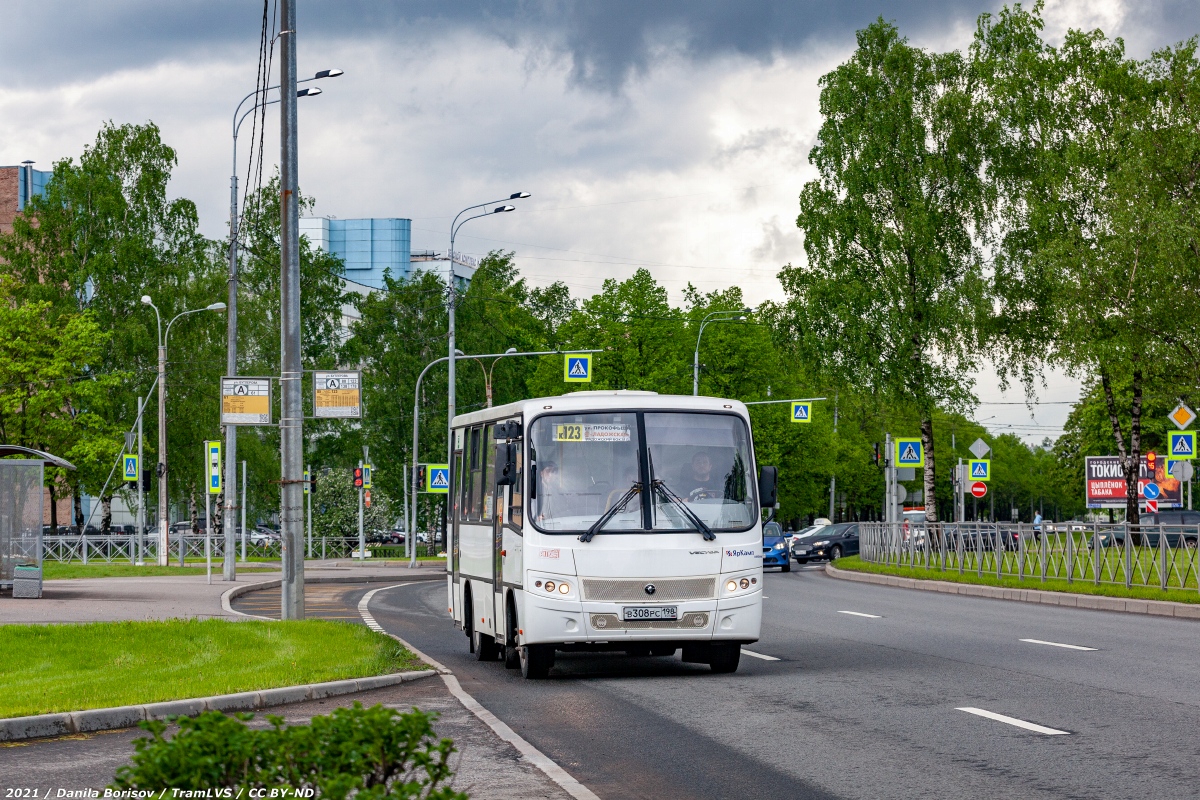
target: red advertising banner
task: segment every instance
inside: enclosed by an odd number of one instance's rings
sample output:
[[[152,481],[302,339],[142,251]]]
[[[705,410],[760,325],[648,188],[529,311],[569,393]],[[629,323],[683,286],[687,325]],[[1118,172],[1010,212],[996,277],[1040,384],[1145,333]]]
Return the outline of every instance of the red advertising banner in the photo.
[[[1087,508],[1124,508],[1126,503],[1124,474],[1117,456],[1086,457],[1085,476],[1085,488]],[[1144,488],[1153,481],[1159,492],[1154,499],[1160,508],[1182,507],[1182,484],[1166,471],[1166,459],[1161,457],[1156,460],[1154,475],[1150,473],[1144,454],[1141,458],[1138,485],[1139,503],[1144,509],[1147,499]]]

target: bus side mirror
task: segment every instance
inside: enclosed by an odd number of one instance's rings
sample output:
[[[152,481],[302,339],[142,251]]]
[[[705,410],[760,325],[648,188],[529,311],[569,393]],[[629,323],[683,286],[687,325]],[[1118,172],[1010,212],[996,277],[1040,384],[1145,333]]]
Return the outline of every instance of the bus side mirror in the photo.
[[[497,486],[513,485],[516,483],[517,467],[517,451],[518,445],[514,443],[499,443],[496,445],[495,480]]]
[[[774,508],[777,503],[777,467],[771,466],[764,466],[759,469],[758,484],[758,491],[761,508]]]

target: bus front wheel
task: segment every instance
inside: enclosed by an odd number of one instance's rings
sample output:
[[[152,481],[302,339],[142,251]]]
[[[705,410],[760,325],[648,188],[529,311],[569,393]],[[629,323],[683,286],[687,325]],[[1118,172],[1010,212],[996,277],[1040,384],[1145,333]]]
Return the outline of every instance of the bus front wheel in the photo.
[[[713,673],[732,673],[737,670],[740,660],[741,647],[738,643],[728,644],[712,644],[709,659],[709,663]]]
[[[546,677],[554,663],[555,657],[554,647],[547,645],[524,645],[519,648],[520,665],[522,676],[527,679],[541,679]]]

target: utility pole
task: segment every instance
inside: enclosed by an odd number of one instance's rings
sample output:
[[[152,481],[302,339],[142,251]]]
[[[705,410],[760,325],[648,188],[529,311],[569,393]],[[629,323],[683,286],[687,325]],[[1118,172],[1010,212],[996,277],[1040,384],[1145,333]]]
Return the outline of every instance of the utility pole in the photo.
[[[165,405],[166,389],[165,373],[166,369],[166,343],[160,338],[158,353],[158,460],[157,475],[159,482],[159,506],[158,510],[159,526],[159,543],[157,551],[158,566],[164,567],[168,565],[169,553],[168,554],[169,512],[167,466],[167,435]]]
[[[238,271],[237,258],[238,237],[236,144],[233,168],[231,175],[231,198],[228,290],[227,309],[227,352],[226,375],[232,377],[237,375],[237,322]],[[225,544],[223,563],[223,577],[227,582],[236,580],[235,536],[232,523],[236,504],[237,467],[237,426],[230,424],[225,427],[225,462],[224,466],[225,504],[222,520]]]
[[[241,522],[241,558],[244,563],[246,559],[246,540],[247,536],[246,527],[246,461],[242,460],[241,496],[240,520]]]
[[[145,465],[143,459],[143,415],[148,398],[139,397],[139,409],[137,422],[138,469],[137,494],[138,511],[137,528],[138,545],[137,554],[137,564],[140,566],[144,564],[145,532],[145,495],[144,491]]]
[[[831,472],[830,491],[830,495],[829,518],[831,522],[836,522],[835,515],[835,508],[836,474]],[[838,393],[835,392],[835,403],[833,421],[833,431],[835,439],[835,450],[836,448],[836,440],[838,417]]]
[[[305,619],[302,476],[303,465],[303,418],[301,388],[302,381],[298,213],[297,70],[296,0],[281,0],[281,57],[280,68],[281,138],[280,200],[281,214],[281,402],[280,432],[281,446],[281,532],[282,546],[281,619]]]
[[[360,561],[365,560],[364,512],[364,498],[363,496],[364,490],[361,485],[357,487],[358,505],[358,552]],[[364,462],[360,460],[358,465],[360,475],[362,473]]]
[[[305,483],[304,492],[306,499],[307,549],[307,554],[309,558],[313,558],[312,519],[312,479],[311,464],[305,469]]]

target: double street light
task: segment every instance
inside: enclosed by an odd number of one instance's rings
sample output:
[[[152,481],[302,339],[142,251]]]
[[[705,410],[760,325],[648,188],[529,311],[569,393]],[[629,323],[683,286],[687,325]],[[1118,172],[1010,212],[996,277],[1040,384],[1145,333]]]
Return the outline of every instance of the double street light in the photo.
[[[519,354],[516,348],[510,347],[502,355],[498,356],[494,359],[489,367],[485,367],[482,360],[479,357],[469,356],[480,365],[484,374],[486,398],[486,407],[490,409],[493,405],[493,373],[495,365],[506,356],[515,355]]]
[[[694,355],[693,376],[693,395],[698,397],[699,381],[699,352],[701,340],[705,327],[712,322],[727,322],[744,321],[747,315],[751,313],[751,309],[744,308],[737,311],[717,311],[707,314],[702,320],[698,334]]]
[[[454,217],[451,225],[448,280],[449,287],[448,300],[448,350],[449,374],[448,397],[448,421],[447,434],[450,453],[453,449],[451,424],[455,414],[455,401],[456,353],[455,329],[456,293],[457,289],[455,270],[455,241],[458,230],[469,221],[496,214],[514,211],[515,207],[505,202],[509,200],[527,199],[532,195],[528,192],[515,192],[503,199],[490,201],[465,208]],[[506,203],[477,214],[461,219],[465,213],[478,209],[484,209],[497,203]]]
[[[229,261],[227,340],[227,356],[226,375],[235,376],[237,372],[238,217],[237,142],[240,127],[245,118],[260,108],[280,102],[280,98],[259,102],[258,90],[248,94],[239,102],[232,119],[232,154]],[[237,427],[229,424],[225,431],[225,485],[230,488],[237,485]],[[233,530],[226,525],[223,565],[223,578],[228,581],[234,580],[236,575]],[[325,69],[308,78],[296,82],[301,83],[341,76],[344,72],[339,69]],[[232,519],[236,501],[231,491],[226,496],[224,514],[226,519]],[[297,90],[296,97],[311,97],[323,94],[319,86]],[[244,103],[252,97],[256,98],[254,105],[243,113]],[[264,98],[267,92],[280,88],[271,85],[262,93]]]
[[[226,311],[226,303],[219,302],[213,303],[204,308],[187,310],[179,313],[168,322],[165,332],[162,325],[160,312],[149,295],[143,295],[140,299],[141,303],[149,306],[155,310],[158,329],[158,446],[159,453],[157,475],[159,482],[159,543],[157,555],[158,566],[168,566],[168,544],[169,514],[167,476],[167,436],[165,403],[166,393],[166,363],[167,343],[171,327],[177,320],[184,316],[205,311]],[[207,520],[205,525],[211,525],[211,520]]]

